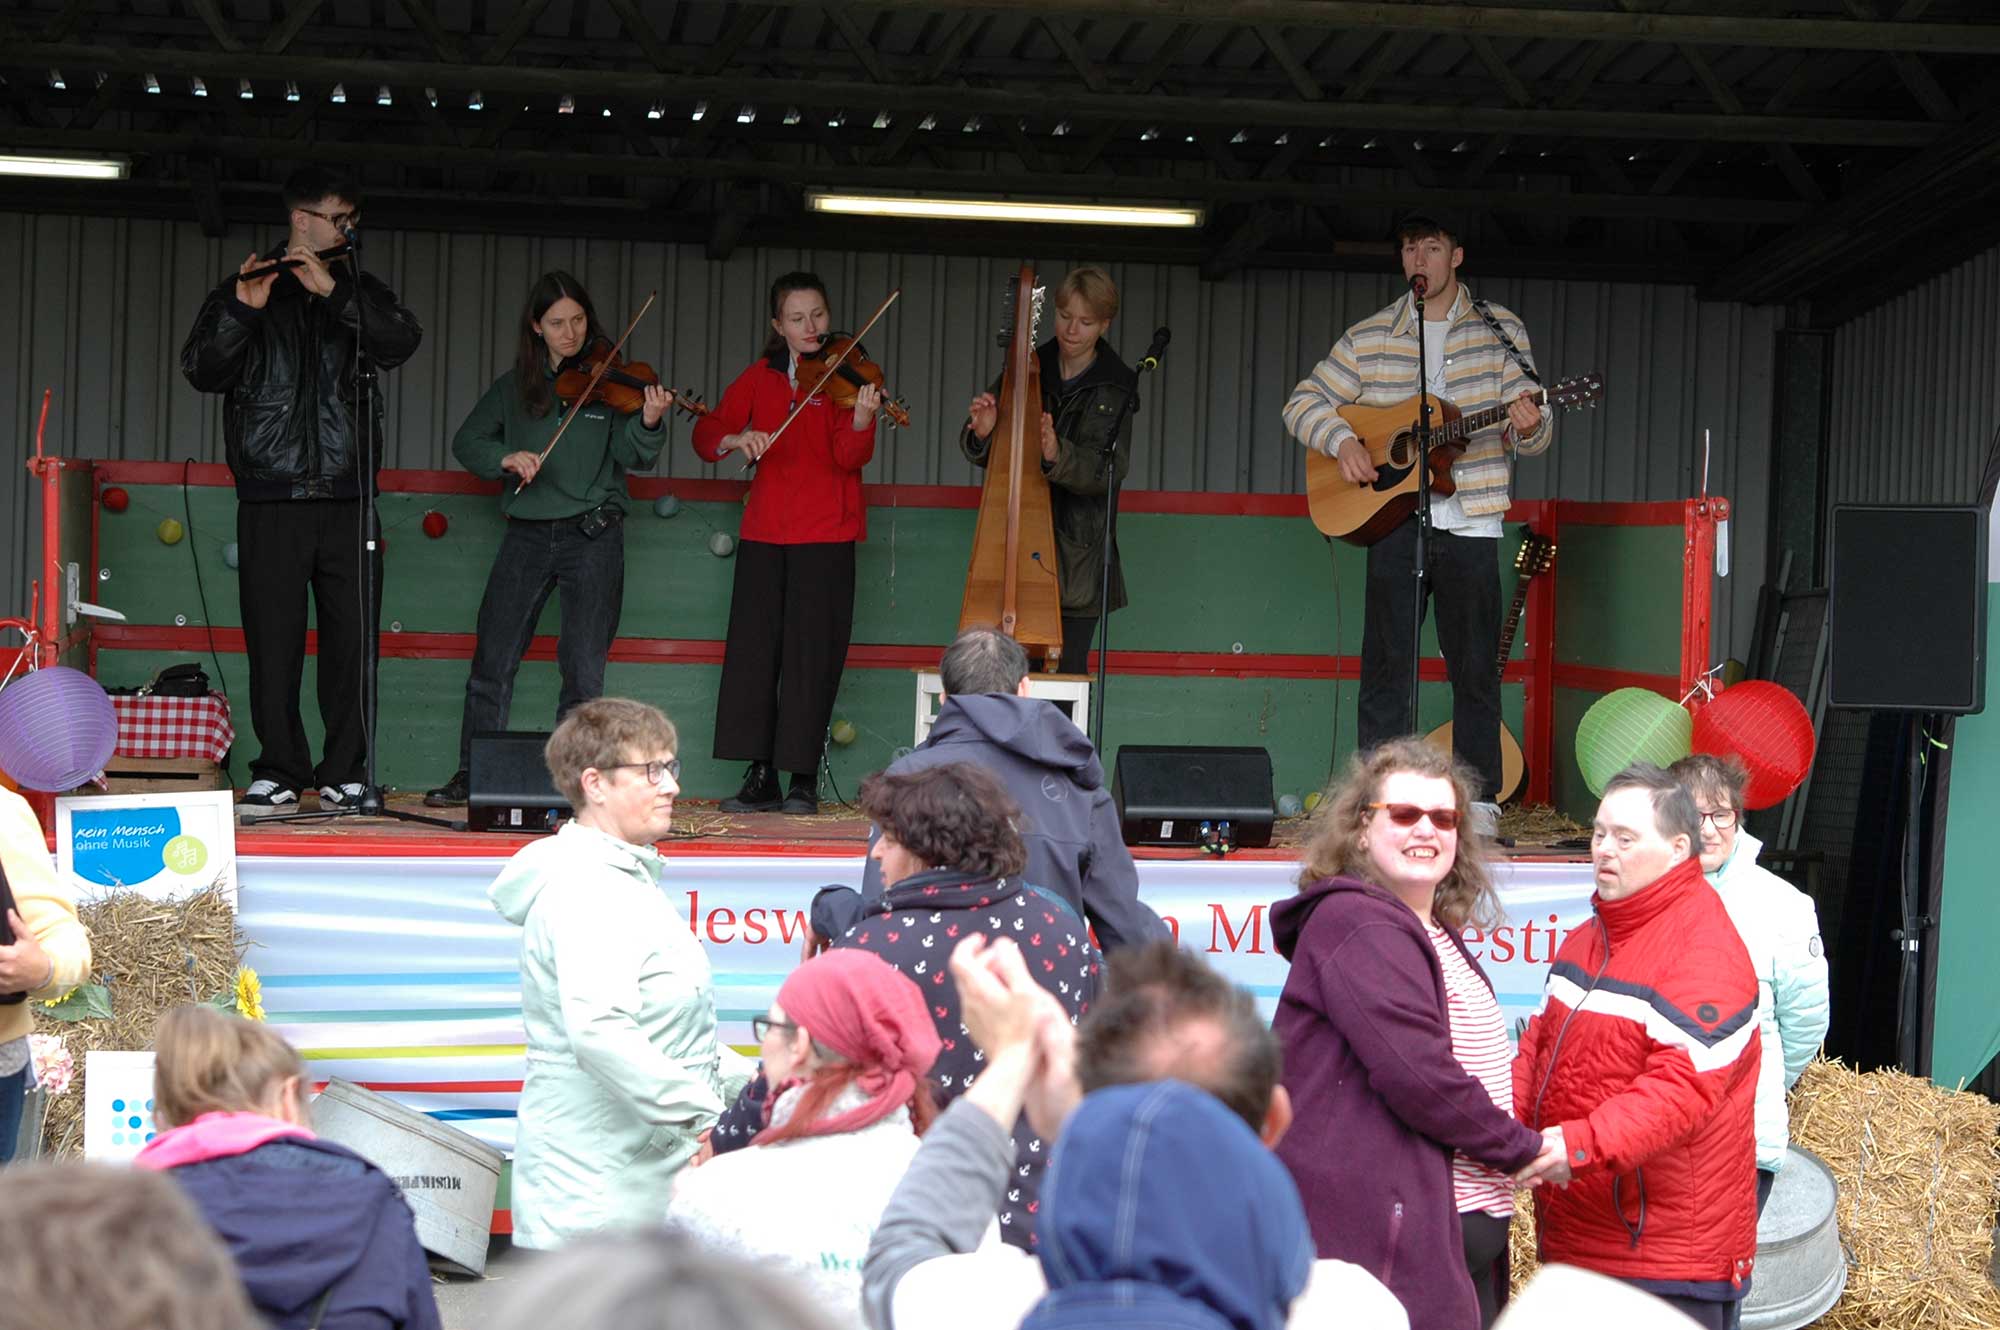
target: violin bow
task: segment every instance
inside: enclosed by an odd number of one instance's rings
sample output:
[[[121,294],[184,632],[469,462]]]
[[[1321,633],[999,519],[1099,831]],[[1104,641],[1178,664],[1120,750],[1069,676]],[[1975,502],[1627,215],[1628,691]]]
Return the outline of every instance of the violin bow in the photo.
[[[838,370],[848,354],[858,347],[861,340],[883,316],[900,295],[902,290],[898,287],[891,290],[862,328],[849,339],[849,346],[826,368],[825,375],[829,377]],[[785,419],[772,434],[766,448],[766,454],[810,401],[809,393],[807,398],[795,403]],[[750,459],[741,470],[748,471],[757,465],[758,459]]]
[[[655,303],[658,293],[655,289],[646,299],[610,352],[595,368],[586,387],[569,409],[555,434],[537,457],[538,465],[545,460],[589,398],[592,390],[596,387],[631,335],[639,322]],[[524,479],[516,490],[525,488],[531,482]]]

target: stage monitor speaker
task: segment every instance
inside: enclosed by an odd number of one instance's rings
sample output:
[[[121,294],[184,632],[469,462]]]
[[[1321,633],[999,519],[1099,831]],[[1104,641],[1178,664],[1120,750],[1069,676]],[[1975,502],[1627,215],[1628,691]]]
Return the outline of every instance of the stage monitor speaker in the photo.
[[[481,731],[472,735],[468,783],[468,827],[474,831],[545,832],[554,831],[562,818],[572,813],[570,802],[555,789],[544,761],[544,748],[550,736],[547,732]]]
[[[1220,852],[1236,848],[1268,846],[1275,818],[1272,763],[1268,750],[1255,747],[1127,746],[1120,748],[1114,767],[1113,794],[1126,844],[1194,846]]]
[[[1984,701],[1988,563],[1988,518],[1982,507],[1974,505],[1905,506],[1841,504],[1832,509],[1828,586],[1829,656],[1828,705],[1840,708],[1955,713],[1980,712]]]

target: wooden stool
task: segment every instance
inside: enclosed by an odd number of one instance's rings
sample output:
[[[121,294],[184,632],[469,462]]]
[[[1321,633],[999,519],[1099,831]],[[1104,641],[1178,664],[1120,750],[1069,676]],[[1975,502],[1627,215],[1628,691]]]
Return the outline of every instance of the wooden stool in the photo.
[[[1028,676],[1030,697],[1048,700],[1066,713],[1071,721],[1085,734],[1089,733],[1090,697],[1094,676],[1083,674],[1060,674],[1031,672]],[[933,669],[918,669],[915,705],[915,744],[920,746],[927,738],[945,697],[940,673]]]

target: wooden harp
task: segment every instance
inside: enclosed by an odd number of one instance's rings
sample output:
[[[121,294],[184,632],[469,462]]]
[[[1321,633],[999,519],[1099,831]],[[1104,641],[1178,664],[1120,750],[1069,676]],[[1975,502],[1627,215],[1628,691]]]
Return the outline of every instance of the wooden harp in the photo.
[[[1062,650],[1061,597],[1049,484],[1041,468],[1040,426],[1043,404],[1035,339],[1044,293],[1035,286],[1033,267],[1024,264],[1011,286],[1007,322],[1000,338],[1008,350],[998,397],[997,423],[992,434],[959,627],[997,626],[1052,669]]]

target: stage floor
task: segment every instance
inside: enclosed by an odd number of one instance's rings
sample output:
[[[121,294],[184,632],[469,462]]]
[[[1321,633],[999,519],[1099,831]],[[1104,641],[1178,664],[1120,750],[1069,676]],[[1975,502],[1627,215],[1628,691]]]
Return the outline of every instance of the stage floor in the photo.
[[[317,796],[308,794],[303,808],[280,817],[238,818],[237,843],[240,854],[436,855],[507,856],[535,835],[468,831],[385,817],[316,814]],[[659,847],[668,855],[777,855],[830,856],[861,855],[866,845],[871,823],[850,806],[828,806],[813,816],[723,813],[714,801],[677,801],[673,832]],[[1544,832],[1511,808],[1502,820],[1502,834],[1516,843],[1500,847],[1508,857],[1584,861],[1588,852],[1572,845],[1554,846],[1555,835]],[[1308,817],[1278,819],[1269,847],[1233,851],[1227,858],[1254,861],[1295,861],[1310,826]],[[391,810],[463,823],[464,808],[428,809],[417,794],[390,793],[388,803]],[[1131,849],[1135,859],[1198,862],[1216,857],[1191,848],[1138,846]]]

